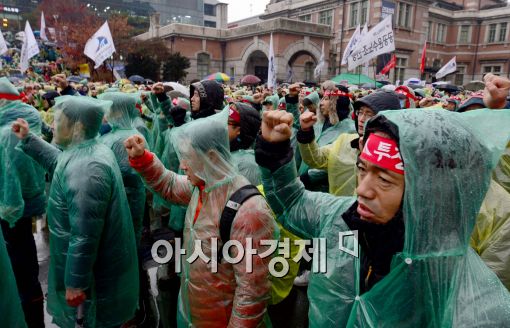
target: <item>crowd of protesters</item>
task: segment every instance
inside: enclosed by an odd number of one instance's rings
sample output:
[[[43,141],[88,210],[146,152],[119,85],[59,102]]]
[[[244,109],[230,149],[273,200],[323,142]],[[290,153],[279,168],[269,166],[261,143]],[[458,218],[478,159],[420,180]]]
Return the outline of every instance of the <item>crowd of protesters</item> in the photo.
[[[226,85],[209,79],[176,88],[166,83],[135,84],[126,79],[113,83],[69,82],[65,75],[56,75],[43,82],[12,82],[0,77],[0,263],[0,311],[4,327],[44,327],[44,307],[58,327],[212,327],[296,327],[302,317],[304,327],[388,327],[510,327],[510,126],[509,79],[487,74],[484,88],[477,91],[443,91],[432,86],[390,85],[369,89],[327,81],[315,87],[301,83],[283,84],[275,88]],[[32,220],[47,221],[50,251],[47,295],[42,292]],[[289,295],[304,286],[308,300],[308,313],[294,313]],[[148,270],[157,266],[156,296],[151,286]],[[163,248],[154,246],[167,241],[166,253],[171,259],[162,264]]]

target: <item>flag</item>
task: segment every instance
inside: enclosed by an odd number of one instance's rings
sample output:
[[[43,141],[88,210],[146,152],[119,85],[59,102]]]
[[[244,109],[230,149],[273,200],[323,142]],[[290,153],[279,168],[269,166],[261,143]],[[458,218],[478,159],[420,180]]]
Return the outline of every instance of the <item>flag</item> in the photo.
[[[364,40],[363,39],[368,33],[368,26],[366,22],[363,29],[361,32],[360,36],[360,40]],[[363,75],[368,76],[369,74],[369,62],[367,61],[364,66],[362,72]]]
[[[40,36],[41,40],[48,41],[45,30],[46,28],[45,20],[44,16],[44,12],[41,12],[40,32]]]
[[[426,57],[426,53],[427,43],[425,40],[425,42],[422,53],[420,65],[420,72],[423,73],[424,73],[425,69]]]
[[[1,55],[5,54],[8,50],[8,47],[6,42],[1,31],[0,32],[0,55]]]
[[[273,42],[273,38],[272,33],[270,37],[269,56],[268,77],[267,82],[268,88],[276,88],[276,68],[274,54]]]
[[[360,25],[358,25],[349,42],[348,43],[346,48],[343,54],[341,65],[344,65],[348,63],[348,57],[352,52],[359,42],[360,40]]]
[[[392,27],[392,17],[391,14],[371,29],[362,39],[353,51],[348,57],[348,69],[353,70],[358,66],[366,63],[381,54],[392,52],[395,50],[395,42]]]
[[[436,74],[436,79],[440,79],[447,75],[448,75],[456,71],[457,70],[456,57],[455,55],[450,61],[439,70]]]
[[[396,57],[394,53],[390,60],[387,64],[380,72],[380,74],[387,75],[390,71],[390,70],[396,66]]]
[[[37,44],[36,40],[30,25],[28,21],[26,21],[25,29],[23,39],[23,43],[20,56],[20,68],[21,72],[25,72],[29,66],[29,61],[32,57],[36,56],[39,52],[39,48]]]
[[[86,43],[84,53],[96,63],[94,68],[98,68],[108,58],[116,51],[111,33],[107,21],[99,29]]]
[[[320,76],[325,65],[325,60],[324,45],[324,41],[322,44],[322,51],[321,56],[319,62],[314,71],[314,75],[316,79],[317,78]]]

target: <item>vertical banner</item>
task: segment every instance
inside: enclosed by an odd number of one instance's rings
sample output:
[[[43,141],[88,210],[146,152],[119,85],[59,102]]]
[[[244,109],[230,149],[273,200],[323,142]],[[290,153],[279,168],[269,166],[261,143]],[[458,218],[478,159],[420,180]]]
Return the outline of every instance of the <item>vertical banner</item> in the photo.
[[[381,15],[381,20],[385,19],[387,16],[391,15],[393,16],[392,21],[393,27],[395,23],[396,6],[393,0],[382,0]],[[377,67],[376,71],[379,72],[385,67],[387,66],[392,57],[393,56],[389,53],[387,54],[383,54],[377,57]]]

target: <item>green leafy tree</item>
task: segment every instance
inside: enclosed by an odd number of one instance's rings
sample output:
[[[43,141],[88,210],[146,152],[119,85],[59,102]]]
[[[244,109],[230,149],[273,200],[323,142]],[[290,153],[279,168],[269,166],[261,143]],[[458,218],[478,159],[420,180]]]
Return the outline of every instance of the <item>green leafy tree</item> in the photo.
[[[137,75],[157,81],[161,80],[161,69],[162,63],[167,57],[169,53],[163,41],[159,40],[152,41],[142,41],[135,42],[131,50],[128,54],[126,60],[126,66],[125,68],[126,76]]]
[[[182,81],[186,77],[188,73],[186,69],[190,68],[190,60],[186,57],[182,56],[178,51],[177,53],[173,53],[169,55],[164,65],[163,74],[164,80],[169,81]]]

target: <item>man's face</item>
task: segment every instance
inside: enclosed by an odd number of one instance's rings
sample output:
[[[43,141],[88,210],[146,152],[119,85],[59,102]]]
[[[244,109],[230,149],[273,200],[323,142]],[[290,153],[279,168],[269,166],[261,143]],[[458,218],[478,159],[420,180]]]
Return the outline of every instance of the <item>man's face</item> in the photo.
[[[53,139],[54,143],[62,148],[66,148],[72,141],[73,130],[70,126],[67,116],[60,111],[55,114],[53,125],[53,133],[54,131]]]
[[[358,197],[358,206],[357,211],[361,219],[370,222],[380,224],[385,224],[391,220],[397,213],[401,206],[404,192],[404,175],[380,167],[360,158],[358,164],[358,186],[356,190]],[[389,136],[383,133],[376,132],[375,134],[388,138]]]
[[[196,90],[194,90],[194,93],[191,99],[191,103],[192,111],[196,112],[199,111],[200,107],[200,96],[198,91]]]
[[[331,106],[331,99],[328,97],[323,97],[320,103],[320,109],[319,107],[321,114],[325,117],[329,117],[329,114]]]
[[[240,125],[232,120],[230,118],[228,121],[228,129],[229,141],[231,142],[237,138],[240,134]]]
[[[270,111],[274,110],[273,105],[271,104],[264,104],[263,107],[264,105],[264,110],[266,111]]]
[[[357,113],[358,121],[358,133],[359,135],[363,135],[365,122],[367,121],[374,116],[375,116],[375,112],[369,107],[365,106],[361,106]]]

